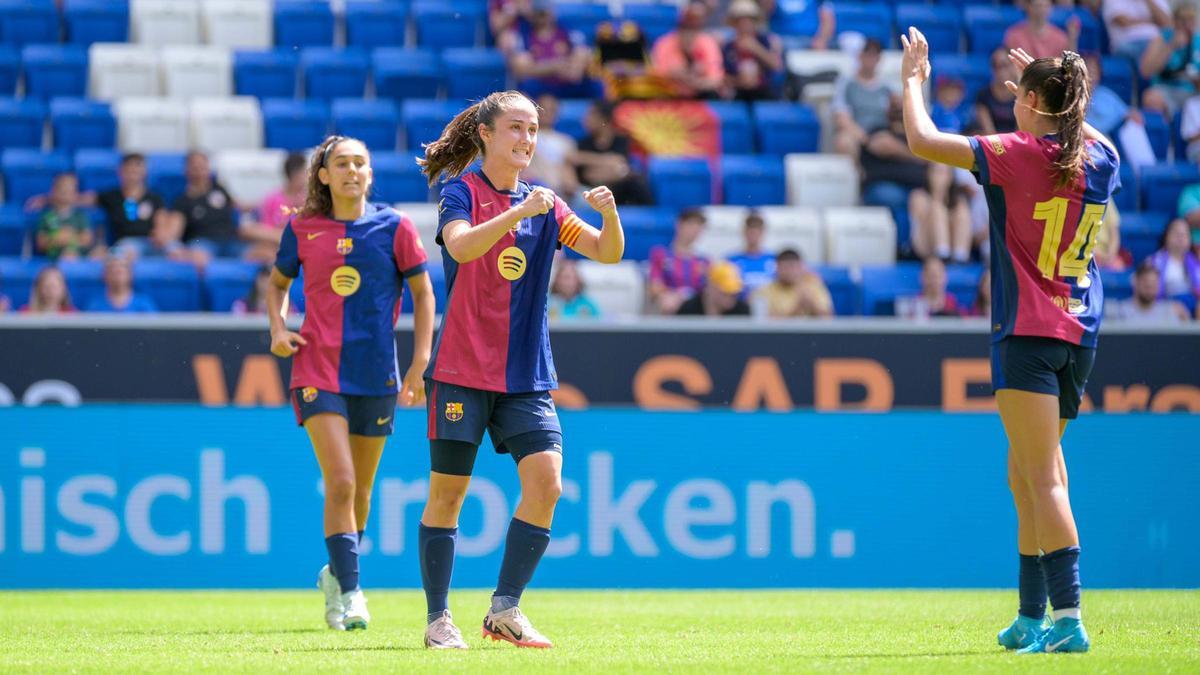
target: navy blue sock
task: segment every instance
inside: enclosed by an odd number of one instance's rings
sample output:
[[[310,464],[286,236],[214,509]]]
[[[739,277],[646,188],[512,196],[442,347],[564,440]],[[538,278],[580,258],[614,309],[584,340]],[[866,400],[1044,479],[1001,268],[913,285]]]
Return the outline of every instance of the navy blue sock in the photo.
[[[331,571],[338,580],[342,594],[359,588],[358,541],[355,533],[342,533],[328,536],[325,540],[331,564]]]
[[[504,605],[511,606],[516,604],[525,588],[531,579],[536,568],[550,541],[550,530],[513,518],[510,523],[506,539],[506,545],[498,583],[494,598],[512,598]]]
[[[1022,555],[1020,557],[1019,578],[1019,593],[1020,601],[1019,614],[1028,618],[1040,620],[1044,617],[1047,604],[1047,587],[1045,578],[1037,555]]]
[[[365,532],[365,530],[358,530],[357,533],[357,540],[359,545],[361,546]]]
[[[438,617],[444,610],[448,609],[448,594],[451,581],[457,535],[457,528],[445,528],[429,527],[421,523],[419,527],[419,538],[418,545],[422,582],[427,600],[427,611],[430,621]]]
[[[1041,557],[1040,562],[1048,590],[1050,603],[1055,611],[1080,607],[1081,589],[1078,562],[1081,550],[1077,545],[1047,553]]]

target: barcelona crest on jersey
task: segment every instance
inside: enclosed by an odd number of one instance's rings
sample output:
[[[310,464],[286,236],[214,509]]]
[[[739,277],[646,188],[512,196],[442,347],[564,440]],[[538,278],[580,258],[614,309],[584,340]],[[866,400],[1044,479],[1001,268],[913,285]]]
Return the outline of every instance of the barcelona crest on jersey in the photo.
[[[353,249],[353,242],[352,238],[338,238],[336,244],[336,250],[339,255],[347,255],[351,253]]]

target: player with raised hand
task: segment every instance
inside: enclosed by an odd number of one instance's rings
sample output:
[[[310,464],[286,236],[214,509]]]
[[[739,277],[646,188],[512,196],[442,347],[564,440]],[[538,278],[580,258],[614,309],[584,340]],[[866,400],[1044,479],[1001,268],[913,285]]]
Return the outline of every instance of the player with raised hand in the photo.
[[[393,432],[395,404],[418,405],[425,399],[423,372],[430,358],[435,307],[424,248],[410,219],[390,207],[367,202],[372,180],[369,151],[360,140],[334,135],[315,148],[308,166],[308,189],[305,204],[284,229],[267,296],[271,335],[271,351],[279,357],[293,357],[290,391],[298,422],[307,430],[320,466],[324,485],[324,532],[329,561],[318,574],[318,585],[325,593],[326,623],[333,629],[366,629],[370,619],[359,581],[359,546],[367,521],[374,478],[387,436]],[[405,281],[414,299],[414,343],[411,364],[402,379],[398,370],[394,331]],[[298,334],[287,329],[281,313],[289,287],[303,267],[306,316]]]
[[[1008,54],[1019,75],[1019,83],[1005,82],[1014,95],[1018,132],[971,137],[939,132],[926,112],[922,88],[930,73],[927,41],[912,27],[901,39],[904,49],[902,65],[905,128],[910,151],[922,158],[972,170],[985,190],[991,216],[992,386],[1009,443],[1008,472],[1018,517],[1020,609],[1015,622],[997,636],[1001,645],[1024,652],[1087,652],[1090,643],[1080,619],[1079,540],[1070,504],[1061,438],[1069,420],[1075,418],[1094,362],[1104,292],[1092,253],[1110,197],[1119,186],[1119,159],[1113,144],[1084,121],[1090,96],[1087,69],[1080,55],[1067,51],[1060,57],[1034,59],[1018,48]],[[1044,627],[1047,595],[1054,609],[1052,627]]]
[[[518,91],[495,92],[457,115],[418,161],[432,185],[444,175],[450,178],[441,189],[437,243],[442,246],[449,298],[427,373],[431,468],[428,499],[419,526],[419,557],[427,604],[426,647],[463,649],[467,646],[447,607],[460,511],[485,429],[498,453],[508,453],[516,463],[522,496],[509,526],[499,581],[483,624],[483,636],[525,647],[552,647],[551,642],[532,626],[517,605],[549,542],[554,509],[562,488],[562,432],[550,391],[558,387],[548,333],[548,288],[555,251],[565,245],[594,260],[615,264],[623,255],[624,238],[615,201],[607,186],[585,192],[585,200],[603,216],[600,231],[583,222],[554,192],[522,182],[518,174],[528,166],[537,146],[538,113],[534,104]],[[480,170],[466,171],[479,154],[483,157]]]

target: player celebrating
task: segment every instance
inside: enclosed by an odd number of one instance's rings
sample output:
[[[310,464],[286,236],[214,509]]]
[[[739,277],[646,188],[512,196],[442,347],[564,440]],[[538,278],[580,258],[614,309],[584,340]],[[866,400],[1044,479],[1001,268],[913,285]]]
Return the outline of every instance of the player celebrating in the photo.
[[[485,428],[497,452],[510,454],[517,464],[522,496],[508,530],[499,581],[483,624],[483,636],[525,647],[551,647],[552,643],[533,627],[517,604],[548,544],[554,508],[561,491],[562,432],[550,391],[557,387],[547,324],[548,288],[554,252],[564,244],[593,260],[616,264],[623,254],[624,236],[612,192],[602,185],[583,194],[587,202],[603,216],[601,231],[586,224],[552,191],[519,181],[519,172],[528,166],[537,146],[538,114],[533,102],[517,91],[495,92],[457,115],[419,161],[432,186],[444,173],[452,178],[442,187],[437,241],[443,248],[449,301],[427,373],[431,469],[428,498],[419,527],[419,557],[428,610],[425,646],[432,648],[467,648],[447,606],[459,514]],[[462,175],[479,154],[483,168]]]
[[[1075,418],[1094,361],[1104,293],[1092,252],[1110,196],[1119,186],[1119,158],[1112,144],[1083,120],[1089,103],[1088,74],[1082,58],[1068,50],[1059,58],[1033,59],[1020,48],[1008,54],[1019,75],[1019,83],[1005,82],[1016,98],[1014,109],[1019,131],[973,138],[938,132],[926,111],[921,89],[930,72],[927,41],[914,27],[903,42],[904,119],[909,147],[916,156],[974,171],[987,196],[991,215],[992,377],[996,400],[1009,442],[1009,481],[1018,513],[1020,608],[1015,622],[997,636],[1001,645],[1026,652],[1084,652],[1090,643],[1080,619],[1079,540],[1068,497],[1066,471],[1060,440],[1068,421]],[[1047,592],[1055,613],[1052,627],[1044,628]]]
[[[366,629],[370,617],[359,582],[358,549],[367,520],[374,478],[386,439],[393,429],[398,390],[400,403],[414,406],[425,400],[423,374],[431,352],[434,299],[426,267],[426,255],[411,220],[389,207],[367,203],[372,180],[370,156],[362,141],[333,135],[316,148],[309,162],[307,198],[299,213],[285,227],[267,295],[271,334],[271,351],[279,357],[294,356],[290,387],[298,422],[307,430],[322,472],[325,492],[324,530],[329,562],[319,573],[317,586],[325,592],[326,622],[333,629]],[[399,377],[393,333],[405,279],[414,298],[414,342],[412,362],[402,381]],[[281,311],[288,289],[303,267],[307,313],[299,334],[287,330]]]

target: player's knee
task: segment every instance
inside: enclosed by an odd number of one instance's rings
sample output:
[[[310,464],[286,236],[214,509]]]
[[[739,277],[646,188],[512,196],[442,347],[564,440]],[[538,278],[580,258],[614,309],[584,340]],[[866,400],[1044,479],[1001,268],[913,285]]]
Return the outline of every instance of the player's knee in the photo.
[[[460,510],[466,495],[466,486],[431,486],[427,502],[428,508],[438,514],[456,514]]]
[[[342,506],[350,506],[355,503],[356,495],[356,485],[352,476],[334,476],[326,481],[325,489],[326,491],[326,501],[330,503]]]
[[[527,486],[523,487],[524,498],[544,508],[551,508],[555,506],[562,494],[562,485],[561,478],[557,475],[548,475],[542,479],[533,481]]]
[[[1048,497],[1064,488],[1061,476],[1056,468],[1052,467],[1046,470],[1028,472],[1024,482],[1030,498],[1037,500]]]

